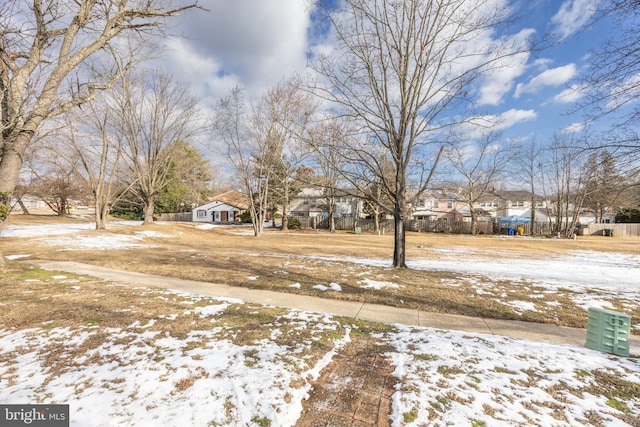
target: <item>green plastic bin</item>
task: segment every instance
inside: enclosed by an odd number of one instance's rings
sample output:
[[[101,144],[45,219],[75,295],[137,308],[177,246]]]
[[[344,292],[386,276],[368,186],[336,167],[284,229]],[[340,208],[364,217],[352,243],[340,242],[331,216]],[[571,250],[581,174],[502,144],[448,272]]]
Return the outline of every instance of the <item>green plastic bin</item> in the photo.
[[[587,338],[585,346],[591,349],[623,356],[629,356],[630,344],[630,333],[631,317],[625,314],[600,308],[588,308]]]

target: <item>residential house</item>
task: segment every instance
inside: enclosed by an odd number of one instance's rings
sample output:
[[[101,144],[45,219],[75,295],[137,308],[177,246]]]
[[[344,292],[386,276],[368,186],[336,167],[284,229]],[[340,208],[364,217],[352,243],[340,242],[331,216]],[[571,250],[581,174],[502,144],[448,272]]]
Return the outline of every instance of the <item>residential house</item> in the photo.
[[[290,212],[291,216],[304,217],[328,217],[328,203],[324,189],[317,187],[303,188],[291,197],[290,204]],[[343,217],[360,217],[362,214],[362,200],[350,194],[345,190],[337,190],[334,198],[335,206],[335,210],[334,217],[338,218]]]
[[[425,193],[425,195],[414,203],[411,213],[411,218],[417,220],[445,220],[453,221],[462,220],[462,216],[459,211],[464,209],[465,205],[460,199],[458,195],[446,189],[434,189]]]
[[[228,191],[210,199],[209,203],[192,209],[192,221],[197,222],[208,222],[223,223],[240,222],[240,217],[249,207],[249,199],[245,194],[235,191]]]
[[[546,208],[547,204],[543,197],[534,195],[533,200],[534,207],[532,204],[532,197],[531,192],[519,190],[507,190],[505,191],[494,191],[490,192],[479,200],[474,206],[479,209],[483,209],[494,218],[511,217],[521,217],[530,218],[532,207],[537,212]]]

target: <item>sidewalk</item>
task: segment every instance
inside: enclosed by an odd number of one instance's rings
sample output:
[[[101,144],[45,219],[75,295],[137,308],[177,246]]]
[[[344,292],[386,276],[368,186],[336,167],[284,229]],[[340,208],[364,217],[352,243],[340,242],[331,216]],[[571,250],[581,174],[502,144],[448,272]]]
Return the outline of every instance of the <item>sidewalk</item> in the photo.
[[[307,311],[326,313],[360,320],[421,326],[439,329],[506,336],[516,338],[584,346],[586,339],[586,330],[539,323],[478,318],[458,315],[426,312],[421,310],[400,308],[352,301],[343,301],[310,296],[239,287],[130,272],[69,261],[55,261],[29,260],[28,263],[37,265],[45,269],[63,271],[87,275],[103,279],[189,292],[216,297],[235,298],[246,302]],[[633,357],[640,357],[640,337],[635,336],[631,338],[630,352]]]

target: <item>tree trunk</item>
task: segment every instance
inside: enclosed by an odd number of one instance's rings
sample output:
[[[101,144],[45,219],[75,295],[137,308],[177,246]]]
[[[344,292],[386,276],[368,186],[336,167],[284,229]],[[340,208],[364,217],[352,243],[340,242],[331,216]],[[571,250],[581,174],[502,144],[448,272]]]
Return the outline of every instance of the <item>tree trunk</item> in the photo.
[[[22,165],[22,160],[28,144],[30,140],[30,134],[26,133],[21,133],[13,140],[1,140],[3,146],[0,155],[0,195],[6,195],[6,197],[0,197],[0,213],[4,212],[8,213],[10,210],[10,195],[14,192]],[[4,221],[4,216],[0,214],[0,222]]]
[[[153,219],[154,213],[155,203],[153,199],[149,200],[148,200],[144,207],[143,211],[144,213],[144,218],[143,225],[153,224]]]
[[[477,215],[475,210],[470,203],[471,228],[470,232],[473,236],[477,235],[477,227],[478,229],[477,222]]]
[[[106,224],[108,209],[107,202],[100,199],[96,197],[95,204],[95,214],[96,230],[106,230]]]
[[[22,200],[21,196],[17,196],[17,201],[20,207],[25,215],[29,215],[30,213]]]
[[[394,222],[395,226],[394,237],[394,244],[393,267],[396,268],[406,268],[405,255],[406,240],[404,218],[404,213],[396,206],[394,214]]]
[[[288,231],[289,227],[289,202],[288,197],[286,194],[283,202],[282,231]],[[275,214],[274,216],[274,221],[275,219]]]
[[[536,211],[536,207],[535,205],[536,203],[533,184],[532,183],[531,190],[531,214],[530,218],[531,220],[531,224],[530,235],[533,236],[535,235],[535,231]]]
[[[333,198],[330,198],[329,202],[328,217],[328,227],[330,232],[334,232],[336,231],[335,222],[335,213],[336,209],[335,202]]]

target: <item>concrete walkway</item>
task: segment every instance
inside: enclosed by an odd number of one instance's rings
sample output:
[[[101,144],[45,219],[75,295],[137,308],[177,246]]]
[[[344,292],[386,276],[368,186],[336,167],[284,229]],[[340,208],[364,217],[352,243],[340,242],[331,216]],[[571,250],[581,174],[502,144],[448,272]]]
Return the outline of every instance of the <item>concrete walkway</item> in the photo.
[[[489,319],[448,314],[427,312],[415,309],[393,307],[382,305],[351,301],[343,301],[311,296],[254,289],[130,272],[75,262],[61,261],[30,260],[25,262],[37,265],[45,269],[62,271],[92,276],[102,279],[188,292],[215,297],[235,298],[246,302],[314,312],[326,313],[355,319],[393,324],[395,323],[428,327],[439,329],[507,336],[509,337],[583,346],[586,340],[586,330],[532,322]],[[633,336],[630,343],[630,354],[635,357],[640,357],[640,337]]]

